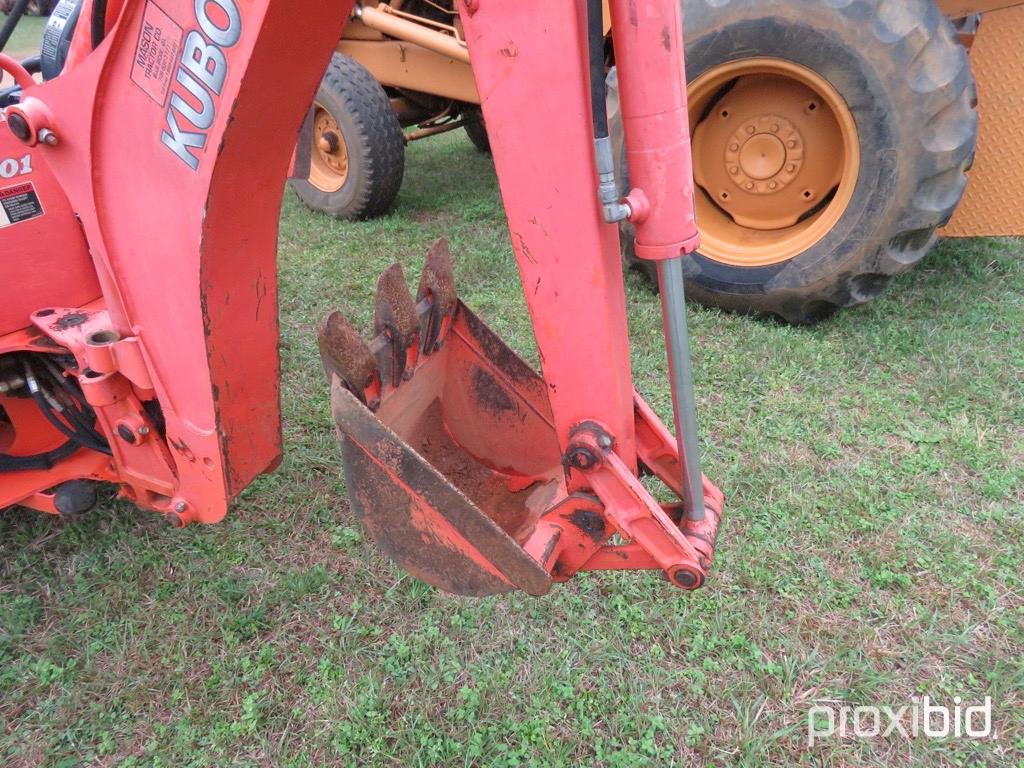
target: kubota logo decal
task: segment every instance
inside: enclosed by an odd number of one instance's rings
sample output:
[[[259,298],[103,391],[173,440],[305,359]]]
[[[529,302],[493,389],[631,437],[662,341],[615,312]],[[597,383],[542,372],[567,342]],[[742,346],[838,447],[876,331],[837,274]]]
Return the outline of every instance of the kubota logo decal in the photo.
[[[166,126],[161,135],[161,142],[194,171],[199,167],[199,154],[207,144],[207,132],[216,118],[217,101],[226,79],[228,66],[224,51],[238,43],[242,30],[241,18],[236,0],[194,0],[195,15],[198,28],[189,31],[185,39],[176,76],[176,82],[166,114]]]

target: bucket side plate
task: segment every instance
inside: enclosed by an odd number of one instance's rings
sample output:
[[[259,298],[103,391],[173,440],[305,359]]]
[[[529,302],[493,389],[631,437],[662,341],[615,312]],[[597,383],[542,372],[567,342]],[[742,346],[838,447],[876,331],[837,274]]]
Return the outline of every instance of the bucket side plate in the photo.
[[[333,415],[339,430],[346,479],[353,510],[374,542],[403,569],[439,588],[459,595],[482,596],[519,589],[535,595],[545,594],[551,586],[550,576],[523,548],[342,386],[332,386]]]

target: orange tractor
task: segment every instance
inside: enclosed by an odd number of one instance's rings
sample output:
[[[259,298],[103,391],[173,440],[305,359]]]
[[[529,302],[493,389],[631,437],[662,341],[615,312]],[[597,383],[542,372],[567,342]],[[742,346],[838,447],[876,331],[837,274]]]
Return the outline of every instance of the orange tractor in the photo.
[[[945,0],[825,2],[821,0],[682,0],[687,31],[688,87],[701,248],[685,260],[687,294],[703,304],[806,323],[878,296],[894,277],[919,263],[941,237],[1024,234],[1024,210],[1013,192],[1024,183],[1024,134],[1019,130],[1024,74],[1017,57],[1024,32],[1024,6],[1007,0]],[[487,140],[477,107],[480,101],[458,15],[451,0],[368,0],[356,9],[318,94],[313,173],[293,186],[309,206],[347,219],[376,215],[389,210],[401,184],[404,143],[463,126],[481,149]],[[609,96],[615,161],[624,184],[630,175],[623,161],[615,70],[611,70]],[[642,267],[646,262],[633,258],[633,227],[626,222],[622,235],[627,260]],[[609,69],[624,60],[609,34],[604,55]],[[490,121],[490,132],[516,130]]]
[[[379,278],[371,343],[337,312],[325,318],[318,335],[352,508],[374,540],[403,567],[431,584],[460,594],[481,595],[518,589],[536,595],[586,569],[655,569],[683,590],[703,585],[712,561],[724,497],[700,472],[682,285],[683,257],[697,247],[679,6],[676,0],[613,0],[611,6],[630,189],[619,195],[604,99],[604,41],[601,0],[555,4],[531,0],[460,0],[458,12],[485,121],[496,127],[490,137],[516,258],[542,362],[541,373],[528,366],[458,299],[447,245],[434,243],[414,295],[397,265]],[[281,453],[276,256],[277,217],[286,174],[308,177],[314,148],[296,135],[310,136],[313,92],[353,6],[348,0],[60,0],[48,25],[41,56],[19,62],[0,54],[0,67],[15,83],[0,92],[0,268],[5,278],[0,314],[0,508],[18,504],[59,516],[79,514],[94,504],[96,482],[115,483],[123,497],[179,526],[220,521],[234,499],[255,477],[276,467]],[[617,223],[625,219],[636,227],[636,256],[655,263],[660,281],[675,421],[673,436],[632,385]],[[678,501],[657,502],[649,478],[657,478]]]

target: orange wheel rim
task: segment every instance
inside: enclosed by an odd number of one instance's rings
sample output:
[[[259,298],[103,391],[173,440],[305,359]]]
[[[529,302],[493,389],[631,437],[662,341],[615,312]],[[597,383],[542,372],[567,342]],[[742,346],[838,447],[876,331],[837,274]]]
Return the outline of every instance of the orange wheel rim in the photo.
[[[751,58],[716,67],[688,86],[693,150],[697,217],[702,239],[701,255],[732,266],[757,267],[786,262],[816,244],[834,227],[850,204],[859,174],[860,154],[856,124],[846,102],[824,78],[804,67],[778,58]]]
[[[313,129],[314,133],[309,181],[314,187],[326,193],[336,192],[345,184],[349,171],[349,159],[347,145],[340,127],[331,113],[319,104],[315,103],[314,110]]]

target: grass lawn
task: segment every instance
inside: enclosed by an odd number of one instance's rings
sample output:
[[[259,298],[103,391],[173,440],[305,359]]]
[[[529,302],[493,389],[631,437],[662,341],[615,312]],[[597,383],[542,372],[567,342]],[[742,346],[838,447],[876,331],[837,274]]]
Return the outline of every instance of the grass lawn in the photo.
[[[397,571],[364,540],[348,509],[313,332],[321,315],[338,306],[367,329],[377,273],[397,258],[413,280],[434,237],[450,238],[463,298],[527,356],[535,356],[491,164],[460,133],[412,145],[398,210],[377,222],[346,224],[311,214],[286,193],[280,239],[285,462],[247,491],[224,524],[175,531],[152,514],[111,502],[72,526],[20,509],[0,516],[0,764],[10,766],[572,765],[955,765],[1024,766],[1024,250],[1020,241],[948,242],[877,302],[808,330],[693,308],[691,322],[706,469],[729,496],[717,562],[708,586],[694,595],[676,591],[654,574],[586,574],[539,600],[520,595],[477,601],[446,596]],[[943,703],[992,701],[995,739],[826,739],[806,749],[807,710],[819,698],[898,707],[925,693]],[[628,279],[636,384],[666,420],[671,418],[657,297],[637,274]]]
[[[43,33],[47,21],[46,17],[33,17],[23,16],[14,31],[4,51],[15,58],[20,59],[39,52]],[[5,14],[0,14],[0,25],[7,19]]]

